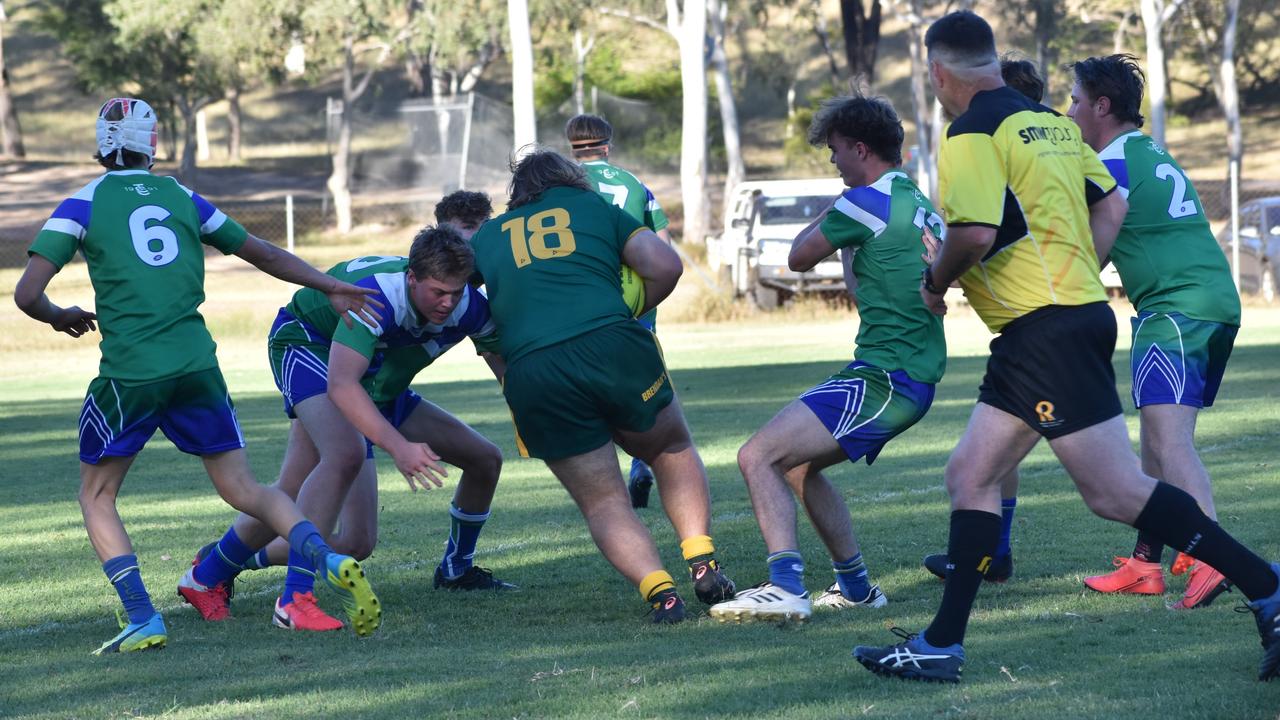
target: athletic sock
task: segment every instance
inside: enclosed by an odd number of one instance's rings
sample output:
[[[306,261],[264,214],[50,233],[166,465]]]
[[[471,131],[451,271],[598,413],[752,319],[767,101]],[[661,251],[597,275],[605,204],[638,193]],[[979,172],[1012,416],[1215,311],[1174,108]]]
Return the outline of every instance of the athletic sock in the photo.
[[[715,550],[711,537],[707,535],[698,535],[687,538],[680,543],[683,558],[690,563],[700,560],[710,560],[714,556]]]
[[[103,563],[103,571],[119,595],[131,623],[135,624],[145,622],[157,613],[142,580],[136,555],[130,554],[115,557]]]
[[[308,558],[293,550],[290,550],[282,600],[282,605],[288,605],[293,602],[295,593],[302,594],[313,592],[316,574],[316,570]]]
[[[643,461],[638,458],[632,458],[632,461],[629,476],[630,479],[636,479],[637,477],[644,476],[651,481],[653,476],[650,467]]]
[[[949,563],[942,600],[934,619],[922,636],[932,646],[942,648],[962,643],[974,600],[998,544],[1001,518],[993,513],[975,510],[955,510],[951,515],[948,553]]]
[[[1137,529],[1158,538],[1161,542],[1207,563],[1226,577],[1251,601],[1276,594],[1280,580],[1269,564],[1237,541],[1202,511],[1192,496],[1168,483],[1159,482],[1134,524]]]
[[[767,559],[770,581],[773,584],[797,596],[803,596],[805,592],[803,577],[804,569],[803,559],[798,551],[789,550],[770,554]]]
[[[298,523],[290,530],[288,539],[292,553],[296,552],[308,561],[313,568],[322,570],[326,568],[326,557],[334,552],[327,544],[314,524],[307,520],[303,520]]]
[[[232,526],[207,556],[193,570],[193,577],[197,583],[206,587],[211,587],[230,581],[236,577],[254,551],[243,543]]]
[[[860,552],[847,560],[843,561],[832,561],[832,565],[841,594],[850,600],[859,601],[866,599],[870,592],[870,583],[866,566]]]
[[[643,578],[639,585],[640,592],[645,601],[652,601],[653,597],[664,590],[674,589],[675,585],[672,576],[664,570],[659,570],[650,573]]]
[[[1011,537],[1011,528],[1016,507],[1017,501],[1015,497],[1001,499],[1001,531],[995,557],[1002,558],[1008,557],[1011,553],[1010,541]]]
[[[251,555],[244,565],[244,570],[262,570],[273,565],[269,557],[268,550],[264,547]]]
[[[1160,563],[1162,560],[1162,555],[1164,544],[1156,537],[1147,532],[1139,531],[1132,557],[1143,562]]]
[[[487,509],[482,513],[466,513],[455,504],[450,505],[451,527],[440,569],[446,579],[456,579],[465,573],[472,565],[478,539],[484,524],[490,517],[490,513]]]

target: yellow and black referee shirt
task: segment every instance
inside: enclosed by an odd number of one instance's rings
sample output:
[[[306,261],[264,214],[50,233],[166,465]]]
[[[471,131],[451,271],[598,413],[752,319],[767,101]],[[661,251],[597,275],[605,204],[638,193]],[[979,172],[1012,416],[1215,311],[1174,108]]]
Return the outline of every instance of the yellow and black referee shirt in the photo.
[[[948,126],[939,154],[939,194],[948,227],[982,225],[997,229],[996,241],[982,260],[959,279],[970,304],[993,332],[998,332],[1010,321],[1047,305],[1077,305],[1106,300],[1089,225],[1088,207],[1114,190],[1116,183],[1092,149],[1083,142],[1078,127],[1070,119],[1032,101],[1009,87],[976,93],[967,111]]]

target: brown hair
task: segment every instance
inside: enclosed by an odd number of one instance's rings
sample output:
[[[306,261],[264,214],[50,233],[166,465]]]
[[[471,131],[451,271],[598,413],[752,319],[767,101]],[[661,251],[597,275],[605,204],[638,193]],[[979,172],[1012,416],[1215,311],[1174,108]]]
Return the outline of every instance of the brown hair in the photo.
[[[447,225],[433,226],[429,225],[422,228],[414,237],[409,254],[409,269],[418,280],[429,278],[440,280],[470,277],[474,269],[475,257],[470,244],[453,228]]]
[[[573,187],[594,193],[594,189],[589,182],[582,167],[554,151],[546,148],[536,148],[519,160],[513,160],[510,167],[513,174],[509,187],[508,211],[537,200],[543,192],[552,187],[559,186]]]
[[[570,119],[565,126],[565,134],[570,144],[572,153],[575,157],[590,156],[602,153],[611,140],[613,132],[612,126],[601,116],[590,114],[580,114]]]
[[[445,196],[434,208],[434,213],[437,223],[446,223],[452,221],[456,221],[464,225],[478,225],[489,219],[493,214],[492,205],[489,197],[486,193],[473,191],[459,190]]]

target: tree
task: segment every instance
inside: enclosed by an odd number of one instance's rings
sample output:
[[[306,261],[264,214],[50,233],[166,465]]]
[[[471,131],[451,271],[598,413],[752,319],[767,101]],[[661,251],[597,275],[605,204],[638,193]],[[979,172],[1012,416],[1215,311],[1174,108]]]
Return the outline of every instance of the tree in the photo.
[[[3,48],[3,33],[7,18],[2,0],[0,0],[0,139],[2,143],[0,147],[0,154],[10,157],[19,158],[25,157],[25,150],[20,126],[11,93],[7,68],[4,57]]]
[[[1164,28],[1186,0],[1140,0],[1146,40],[1147,75],[1148,81],[1147,86],[1151,119],[1151,136],[1159,143],[1163,145],[1165,141],[1166,89],[1167,88],[1166,59],[1164,44]]]
[[[821,0],[811,0],[811,8],[813,23],[813,30],[818,39],[828,63],[833,85],[839,88],[840,80],[840,73],[834,52],[832,48],[826,19]]]
[[[374,73],[384,64],[394,48],[401,45],[408,32],[408,19],[404,13],[404,6],[393,0],[326,0],[307,4],[297,15],[300,37],[309,49],[308,56],[329,59],[328,68],[336,64],[341,73],[342,83],[341,110],[337,140],[331,157],[332,169],[326,184],[333,198],[338,232],[348,233],[353,226],[352,199],[350,190],[352,122],[355,105],[368,88]]]
[[[877,56],[882,12],[880,0],[870,0],[869,7],[865,9],[862,0],[841,0],[841,13],[846,57],[851,74],[854,78],[861,76],[870,87],[875,85],[875,65]]]
[[[536,141],[536,121],[533,96],[533,57],[527,0],[508,0],[508,15],[511,47],[514,135],[514,149],[518,151]]]
[[[681,183],[684,217],[683,241],[700,244],[705,240],[709,223],[706,198],[707,141],[707,80],[704,50],[706,37],[707,15],[706,0],[684,0],[682,9],[676,0],[667,0],[668,24],[674,23],[678,30],[680,52],[683,102],[681,157]]]
[[[723,130],[727,165],[724,192],[724,203],[727,208],[732,199],[732,190],[745,179],[745,169],[742,157],[738,118],[725,49],[725,21],[728,5],[720,0],[708,0],[708,10],[711,26],[711,51],[710,62],[713,70]]]

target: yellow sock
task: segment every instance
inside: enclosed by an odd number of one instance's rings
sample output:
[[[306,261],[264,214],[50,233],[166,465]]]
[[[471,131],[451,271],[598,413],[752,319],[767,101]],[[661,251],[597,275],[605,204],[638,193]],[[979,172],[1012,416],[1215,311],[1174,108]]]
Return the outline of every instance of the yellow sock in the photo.
[[[641,581],[639,587],[640,592],[646,601],[650,601],[656,593],[669,589],[674,588],[674,582],[672,576],[664,570],[660,570],[649,573]]]
[[[700,556],[713,554],[715,550],[711,537],[706,535],[700,535],[687,538],[680,543],[681,548],[684,559],[688,560]]]

